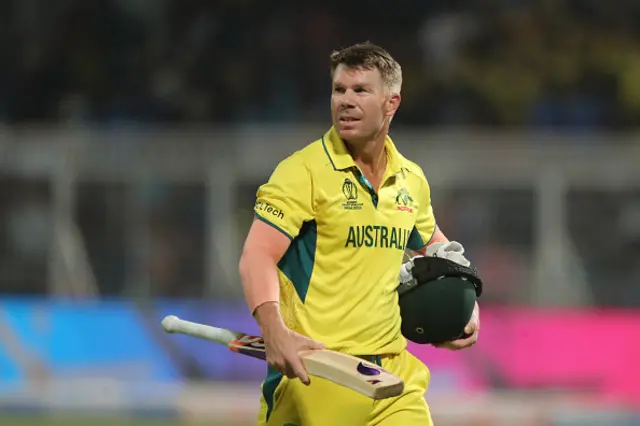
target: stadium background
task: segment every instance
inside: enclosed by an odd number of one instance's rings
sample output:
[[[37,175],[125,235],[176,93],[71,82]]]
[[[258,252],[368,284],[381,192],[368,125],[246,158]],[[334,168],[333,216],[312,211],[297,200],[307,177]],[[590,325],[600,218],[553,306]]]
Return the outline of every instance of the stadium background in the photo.
[[[491,0],[351,2],[120,0],[6,0],[0,3],[0,423],[4,425],[237,425],[253,424],[264,365],[212,345],[160,332],[159,321],[167,312],[202,322],[257,332],[242,300],[236,265],[244,234],[249,226],[254,193],[280,159],[318,137],[329,125],[328,55],[333,49],[366,39],[384,46],[402,63],[404,74],[403,103],[391,130],[401,150],[423,167],[432,186],[437,219],[447,235],[463,243],[488,284],[482,300],[483,336],[473,349],[457,353],[411,346],[433,371],[429,399],[437,425],[640,426],[640,143],[637,132],[640,116],[640,6],[632,2]]]

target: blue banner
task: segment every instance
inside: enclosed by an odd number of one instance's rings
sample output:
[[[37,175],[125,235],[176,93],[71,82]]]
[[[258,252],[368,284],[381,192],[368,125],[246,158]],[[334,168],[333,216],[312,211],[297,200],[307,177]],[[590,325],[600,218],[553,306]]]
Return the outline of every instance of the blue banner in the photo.
[[[189,320],[250,333],[258,333],[256,324],[243,306],[187,301],[156,302],[148,305],[139,305],[126,301],[104,301],[74,302],[53,300],[5,299],[0,304],[0,389],[11,390],[20,387],[34,371],[43,370],[54,377],[102,377],[143,382],[164,382],[181,381],[188,378],[222,380],[261,380],[267,370],[264,362],[234,353],[220,345],[186,336],[166,334],[159,324],[165,315],[173,314]]]

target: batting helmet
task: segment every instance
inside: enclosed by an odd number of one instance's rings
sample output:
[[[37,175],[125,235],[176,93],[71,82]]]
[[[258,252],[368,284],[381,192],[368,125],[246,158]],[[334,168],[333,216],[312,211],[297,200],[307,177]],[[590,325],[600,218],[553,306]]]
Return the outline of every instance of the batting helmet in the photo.
[[[464,336],[464,329],[471,317],[477,298],[482,294],[482,281],[478,275],[476,269],[460,265],[447,259],[426,256],[414,258],[412,270],[413,280],[398,286],[400,308],[402,321],[401,330],[404,336],[410,341],[420,344],[437,344],[456,339]]]

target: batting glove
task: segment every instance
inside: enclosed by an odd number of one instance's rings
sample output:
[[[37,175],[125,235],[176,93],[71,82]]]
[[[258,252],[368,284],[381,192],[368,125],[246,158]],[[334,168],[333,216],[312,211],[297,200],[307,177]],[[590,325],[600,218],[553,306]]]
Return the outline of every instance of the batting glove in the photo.
[[[412,270],[413,266],[413,260],[418,257],[422,257],[422,255],[418,255],[413,257],[408,261],[402,264],[401,267],[400,271],[399,278],[400,283],[404,284],[413,280]]]
[[[431,244],[427,247],[426,256],[444,258],[466,267],[470,267],[470,261],[463,256],[465,249],[460,243],[453,241],[449,242],[440,242]],[[399,279],[400,283],[407,283],[413,279],[412,271],[414,259],[423,255],[418,255],[413,257],[408,261],[402,264],[399,275]]]
[[[463,256],[465,249],[461,244],[455,241],[443,242],[434,243],[428,246],[427,247],[427,256],[431,256],[440,258],[444,258],[466,267],[470,267],[470,261]]]

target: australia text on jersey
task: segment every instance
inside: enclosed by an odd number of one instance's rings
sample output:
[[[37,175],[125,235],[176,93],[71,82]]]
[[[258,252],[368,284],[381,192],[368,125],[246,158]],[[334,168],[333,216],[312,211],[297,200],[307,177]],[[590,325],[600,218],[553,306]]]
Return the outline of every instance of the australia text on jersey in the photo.
[[[359,225],[357,226],[350,226],[346,240],[345,247],[352,247],[356,248],[365,246],[366,247],[394,248],[400,250],[405,250],[412,230],[405,229],[398,227],[389,227],[382,225]]]

